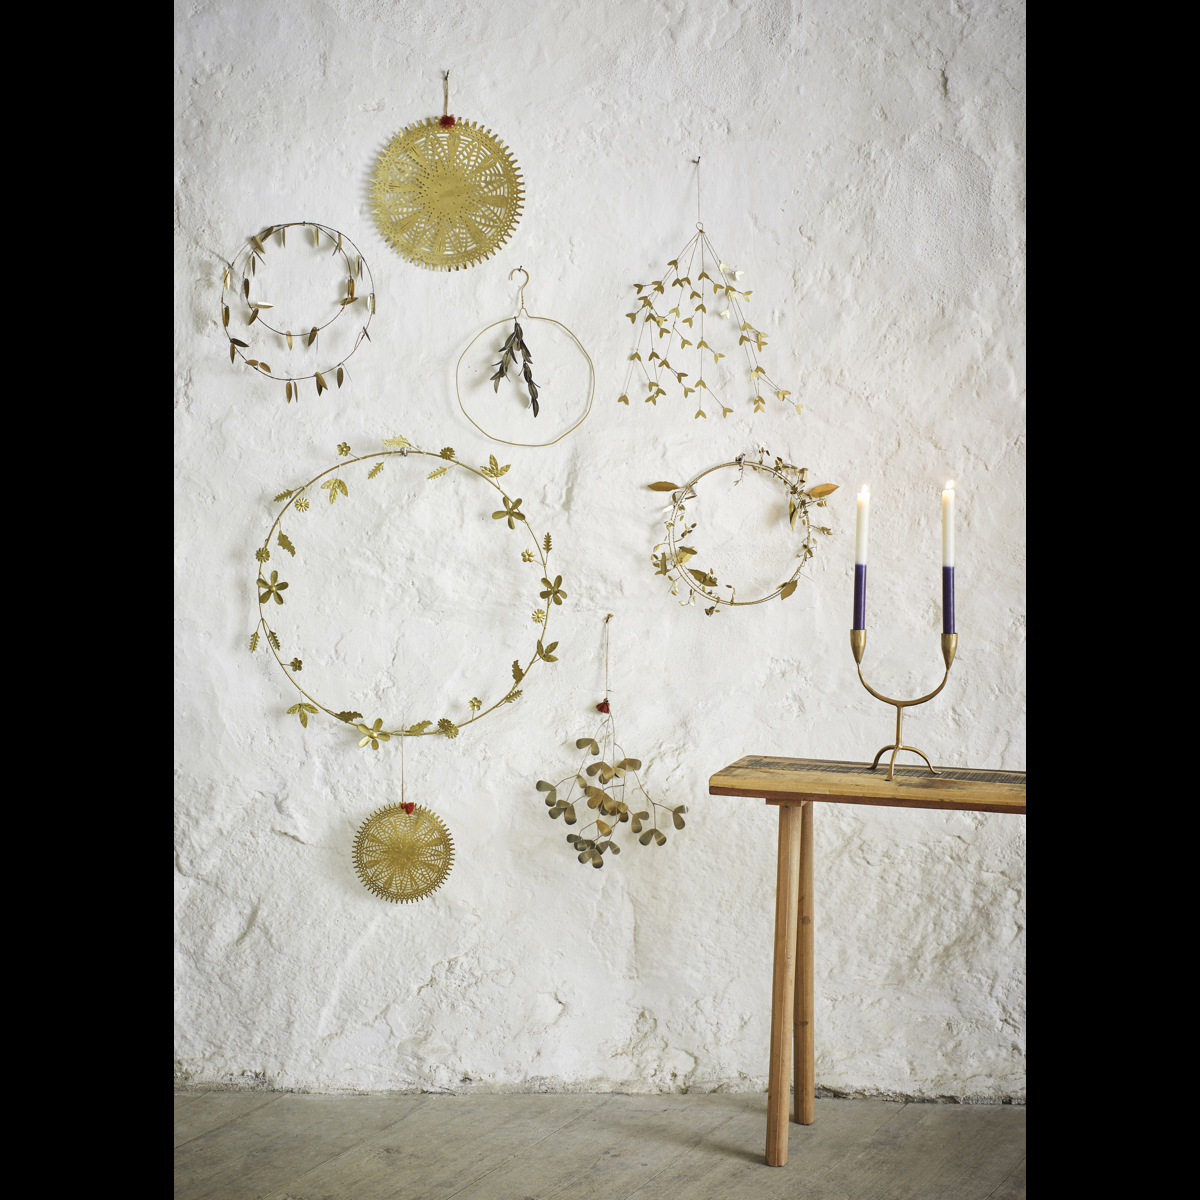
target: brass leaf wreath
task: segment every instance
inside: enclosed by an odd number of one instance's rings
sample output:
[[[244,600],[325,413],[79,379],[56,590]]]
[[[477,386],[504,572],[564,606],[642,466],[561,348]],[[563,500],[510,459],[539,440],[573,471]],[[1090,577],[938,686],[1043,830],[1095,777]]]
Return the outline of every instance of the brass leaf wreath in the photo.
[[[580,863],[602,869],[605,853],[620,854],[620,847],[613,839],[619,825],[627,822],[640,845],[665,845],[668,835],[659,828],[660,813],[669,815],[676,831],[685,828],[686,805],[667,806],[652,799],[639,778],[642,760],[628,757],[618,741],[609,698],[608,678],[609,656],[609,624],[613,614],[606,615],[604,623],[605,653],[605,699],[595,707],[605,717],[591,736],[578,737],[575,748],[585,751],[577,771],[553,783],[540,779],[534,787],[543,794],[550,819],[562,816],[567,826],[578,822],[576,803],[583,800],[596,814],[579,832],[565,836]],[[632,779],[637,792],[627,790]]]
[[[704,611],[713,616],[722,607],[746,606],[764,603],[778,596],[786,601],[796,590],[803,565],[815,554],[815,533],[831,535],[831,528],[811,525],[810,507],[826,507],[828,496],[838,488],[837,484],[824,484],[805,490],[808,468],[798,468],[776,457],[773,466],[763,461],[768,452],[760,449],[758,462],[747,461],[745,453],[732,461],[710,467],[682,486],[666,480],[648,484],[649,490],[673,493],[665,524],[667,539],[654,547],[651,558],[655,573],[667,577],[672,583],[671,595],[677,595],[681,582],[688,590],[688,598],[679,603],[692,606],[698,598],[712,602]],[[793,532],[799,524],[803,540],[797,550],[798,564],[791,575],[766,596],[738,602],[734,584],[722,585],[730,591],[728,598],[718,593],[719,581],[713,572],[686,565],[698,556],[698,550],[685,543],[697,528],[698,522],[686,523],[686,501],[696,498],[695,485],[712,472],[735,467],[739,472],[739,484],[746,469],[777,479],[788,493],[788,521]]]
[[[436,735],[457,738],[461,727],[475,722],[502,705],[516,701],[523,694],[519,687],[536,662],[556,663],[558,642],[545,642],[550,612],[567,598],[561,575],[549,579],[548,557],[553,543],[548,532],[540,542],[521,510],[522,498],[512,499],[496,481],[510,470],[491,456],[487,465],[476,468],[457,460],[451,446],[435,452],[418,449],[401,436],[383,440],[384,445],[396,448],[353,457],[348,443],[338,445],[340,461],[297,488],[285,490],[275,497],[275,502],[286,501],[256,554],[259,620],[248,644],[254,653],[263,638],[283,673],[303,698],[286,711],[297,716],[302,726],[307,727],[309,716],[323,712],[356,729],[360,747],[375,748],[394,737]],[[467,702],[471,716],[418,721],[406,727],[386,728],[382,716],[369,725],[358,711],[336,711],[320,702],[297,682],[304,663],[298,656],[285,663],[283,642],[267,615],[293,597],[284,595],[290,584],[280,579],[278,570],[265,571],[274,546],[295,558],[299,547],[282,526],[310,510],[311,500],[328,496],[329,505],[351,494],[341,470],[356,464],[376,460],[365,478],[375,480],[385,468],[387,458],[421,456],[437,459],[442,463],[427,476],[431,481],[456,468],[482,479],[500,494],[502,507],[491,514],[501,528],[526,530],[534,547],[520,552],[523,563],[540,562],[542,590],[537,594],[542,603],[532,612],[532,621],[541,628],[534,653],[523,667],[519,659],[511,663],[512,685],[490,703],[475,695]],[[302,534],[294,534],[302,545]]]
[[[286,402],[300,398],[299,383],[313,379],[318,397],[330,387],[329,378],[340,388],[347,376],[346,363],[364,339],[370,340],[368,329],[375,312],[373,277],[367,264],[347,234],[314,222],[303,221],[269,226],[250,238],[224,270],[221,301],[222,325],[229,343],[230,362],[235,363],[239,360],[260,374],[285,385]],[[341,255],[345,271],[343,294],[329,296],[330,314],[313,313],[311,326],[296,330],[275,328],[268,313],[275,306],[261,299],[256,272],[266,268],[268,246],[274,237],[280,250],[286,247],[286,230],[294,228],[311,231],[314,247],[320,249],[323,234],[332,255]],[[301,351],[318,348],[320,333],[348,313],[366,316],[350,351],[335,362],[305,374],[296,374],[287,366],[278,371],[265,361],[264,354],[269,352],[278,367],[281,355],[285,363],[290,363],[298,345]],[[250,344],[229,331],[234,306],[248,330],[253,327],[263,349],[252,350]],[[366,290],[361,287],[366,273]]]
[[[442,118],[428,118],[402,130],[389,143],[375,165],[371,194],[377,224],[383,237],[406,260],[433,270],[457,270],[471,267],[485,260],[512,235],[522,209],[523,189],[520,173],[509,150],[492,132],[471,121],[458,119],[444,111]],[[446,104],[448,108],[448,75],[446,71]]]

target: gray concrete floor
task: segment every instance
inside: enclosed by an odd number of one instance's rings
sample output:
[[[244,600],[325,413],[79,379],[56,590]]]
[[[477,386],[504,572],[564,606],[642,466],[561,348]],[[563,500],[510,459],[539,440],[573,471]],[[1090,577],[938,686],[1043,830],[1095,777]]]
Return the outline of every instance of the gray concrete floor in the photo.
[[[784,1200],[935,1200],[1014,1200],[1025,1197],[1025,1109],[1013,1106],[971,1106],[818,1099],[814,1126],[790,1126],[789,1163],[781,1169],[764,1165],[766,1094],[640,1095],[329,1096],[287,1093],[194,1091],[175,1094],[175,1196],[180,1200],[547,1200]]]

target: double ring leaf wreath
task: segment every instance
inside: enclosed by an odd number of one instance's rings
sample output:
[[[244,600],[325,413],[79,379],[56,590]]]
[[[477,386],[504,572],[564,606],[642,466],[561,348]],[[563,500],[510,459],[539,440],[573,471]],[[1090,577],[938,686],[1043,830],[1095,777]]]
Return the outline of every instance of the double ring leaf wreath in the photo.
[[[640,371],[640,383],[645,386],[644,402],[656,405],[659,397],[668,394],[662,384],[673,376],[685,399],[694,394],[699,405],[693,419],[706,418],[705,399],[716,402],[725,418],[735,410],[723,402],[715,386],[705,380],[706,369],[715,382],[715,370],[726,355],[708,342],[714,323],[710,318],[732,321],[738,332],[737,348],[744,352],[753,394],[750,398],[754,413],[765,411],[764,389],[786,402],[791,393],[769,377],[757,357],[766,346],[767,335],[747,321],[742,305],[748,305],[751,293],[736,286],[743,272],[732,269],[716,252],[699,219],[700,202],[699,159],[693,160],[697,169],[697,232],[668,264],[661,278],[635,285],[639,307],[625,314],[635,327],[641,324],[619,403],[628,404],[635,371]],[[674,354],[679,367],[672,366],[669,355]],[[694,368],[695,375],[681,368],[686,365]],[[805,405],[795,404],[798,414]],[[706,292],[705,282],[711,286],[711,294]],[[660,295],[663,312],[658,312]]]
[[[593,734],[576,739],[576,748],[585,752],[577,770],[554,783],[540,779],[534,787],[543,794],[550,819],[562,816],[566,825],[575,825],[580,817],[575,804],[583,801],[596,815],[578,832],[565,835],[580,863],[602,869],[605,853],[620,854],[620,847],[613,838],[619,824],[628,823],[639,844],[664,846],[668,835],[659,827],[660,815],[669,813],[676,831],[685,828],[686,805],[667,806],[652,799],[639,778],[642,761],[627,756],[617,738],[608,690],[609,623],[613,614],[606,615],[604,625],[605,647],[605,699],[595,707],[605,717]],[[628,789],[631,779],[635,789]]]
[[[442,118],[429,118],[397,133],[376,162],[371,191],[373,209],[381,235],[405,260],[433,270],[460,270],[486,260],[512,234],[521,213],[523,192],[520,173],[507,147],[488,129],[448,113],[448,72],[444,72],[444,112]]]
[[[250,238],[224,270],[221,302],[222,325],[229,343],[230,362],[237,364],[238,359],[261,375],[285,384],[285,400],[300,399],[300,383],[312,379],[318,396],[330,387],[329,378],[340,388],[347,376],[346,363],[364,340],[370,340],[368,329],[376,309],[373,277],[359,250],[346,234],[319,223],[304,221],[269,226]],[[346,276],[341,295],[330,295],[331,313],[324,320],[321,314],[313,314],[313,325],[297,330],[275,328],[269,314],[274,305],[260,299],[257,271],[266,267],[268,247],[275,238],[279,250],[286,247],[287,229],[298,228],[313,239],[314,248],[321,249],[323,235],[333,256],[341,255]],[[319,334],[348,313],[366,317],[350,350],[339,359],[305,374],[292,373],[286,366],[279,371],[280,355],[286,364],[297,349],[320,348]],[[269,351],[276,364],[275,369],[265,359],[263,349],[252,350],[250,344],[229,330],[234,308],[247,327],[255,327],[256,335],[274,335],[276,341]]]
[[[816,551],[815,534],[831,535],[831,528],[811,524],[810,508],[827,506],[827,497],[837,490],[837,484],[821,484],[805,490],[808,468],[799,468],[776,457],[774,465],[764,462],[768,451],[760,450],[758,462],[748,462],[745,453],[732,461],[710,467],[682,486],[666,480],[648,484],[649,490],[673,493],[665,524],[667,539],[654,547],[651,558],[656,574],[665,576],[672,584],[671,594],[678,596],[680,583],[686,587],[689,597],[680,604],[693,605],[699,599],[710,602],[704,610],[710,617],[725,607],[747,606],[764,603],[777,597],[786,600],[796,591],[801,570]],[[726,597],[719,592],[720,583],[715,573],[687,565],[698,556],[697,548],[686,543],[697,528],[698,522],[687,523],[687,501],[696,498],[695,484],[713,472],[736,467],[739,472],[738,486],[747,469],[775,479],[783,485],[788,496],[788,520],[791,530],[799,532],[803,539],[797,551],[798,563],[793,573],[766,596],[750,600],[736,600],[737,588],[731,584],[722,585],[731,593]]]
[[[551,580],[548,559],[553,544],[549,532],[539,541],[521,510],[522,498],[512,499],[497,481],[510,470],[490,455],[488,464],[476,468],[458,460],[451,446],[436,452],[419,449],[402,436],[382,440],[390,449],[354,457],[347,442],[338,446],[339,461],[296,489],[286,489],[274,498],[284,504],[256,553],[259,619],[248,645],[253,653],[263,641],[301,698],[286,711],[307,728],[309,716],[323,712],[354,728],[360,748],[375,748],[395,737],[438,735],[455,738],[461,729],[522,696],[520,686],[536,662],[556,663],[558,642],[546,642],[550,612],[567,598],[561,574]],[[304,664],[300,657],[284,658],[294,650],[285,646],[271,619],[292,595],[285,595],[289,586],[277,569],[267,569],[274,549],[295,557],[303,545],[303,535],[296,530],[310,509],[312,500],[327,498],[330,505],[352,495],[341,471],[360,463],[374,463],[366,473],[367,481],[376,479],[385,468],[387,458],[425,456],[441,462],[427,477],[432,481],[452,470],[464,471],[484,481],[499,493],[501,507],[491,513],[499,529],[522,530],[531,538],[533,548],[521,551],[522,562],[541,564],[541,588],[532,619],[540,628],[535,651],[523,666],[519,658],[511,664],[512,684],[505,683],[503,693],[490,701],[473,695],[467,703],[470,715],[420,720],[408,726],[389,727],[382,716],[370,722],[359,711],[336,711],[322,703],[298,682]]]

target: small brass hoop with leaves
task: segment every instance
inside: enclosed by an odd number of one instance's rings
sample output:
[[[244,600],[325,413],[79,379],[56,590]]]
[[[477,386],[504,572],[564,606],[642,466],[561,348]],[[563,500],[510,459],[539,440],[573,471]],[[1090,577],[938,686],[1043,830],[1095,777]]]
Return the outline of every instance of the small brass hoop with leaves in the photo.
[[[704,613],[710,616],[727,607],[749,606],[765,603],[778,597],[785,600],[796,591],[800,574],[805,564],[815,553],[815,534],[831,535],[832,530],[824,526],[813,526],[810,517],[810,507],[826,507],[828,497],[839,485],[824,484],[805,490],[808,468],[799,468],[776,457],[773,465],[764,461],[767,451],[761,450],[757,461],[748,461],[745,455],[702,471],[684,486],[663,480],[647,486],[653,491],[672,492],[672,504],[665,522],[666,540],[655,546],[650,559],[657,574],[664,575],[672,582],[671,594],[677,596],[680,582],[688,589],[688,599],[679,603],[692,606],[698,598],[709,603]],[[719,582],[714,573],[686,565],[699,553],[684,542],[697,527],[697,523],[686,524],[686,502],[696,497],[695,486],[700,480],[717,471],[730,468],[753,471],[778,480],[788,493],[788,519],[791,530],[802,527],[804,539],[797,553],[799,562],[792,574],[767,595],[753,600],[736,600],[736,586],[725,584],[732,594],[726,598],[718,593]]]
[[[371,270],[355,244],[342,232],[317,222],[301,221],[268,226],[257,235],[252,235],[224,269],[221,302],[222,327],[229,343],[230,361],[236,364],[238,359],[261,375],[284,384],[286,400],[299,399],[299,383],[314,380],[318,396],[330,387],[326,377],[331,377],[340,389],[347,375],[346,363],[364,340],[370,340],[368,329],[375,312],[375,292]],[[274,306],[257,300],[252,294],[258,266],[265,265],[268,246],[272,237],[276,238],[280,248],[286,247],[286,231],[297,227],[311,230],[315,246],[320,248],[322,234],[332,247],[331,255],[342,255],[346,273],[345,295],[332,301],[337,308],[329,319],[302,330],[277,329],[262,314]],[[232,310],[227,298],[232,288],[236,293],[235,301],[247,326],[257,325],[282,339],[284,344],[278,347],[280,353],[290,353],[298,342],[307,347],[319,344],[319,334],[358,304],[364,304],[366,318],[349,352],[331,365],[299,376],[276,372],[265,360],[248,356],[249,344],[229,332]],[[360,294],[356,280],[362,282],[365,271],[368,289]]]
[[[536,316],[529,313],[524,302],[524,291],[529,282],[529,275],[523,268],[519,267],[510,272],[510,279],[518,271],[525,275],[525,280],[520,287],[517,310],[514,318],[503,318],[485,327],[468,343],[456,365],[455,377],[456,393],[460,409],[474,427],[491,440],[502,444],[524,448],[541,448],[556,444],[578,428],[591,412],[595,385],[595,370],[593,361],[581,342],[570,328],[555,319]],[[586,404],[582,413],[566,430],[553,439],[538,443],[513,442],[499,437],[491,433],[471,417],[463,402],[460,379],[462,365],[474,345],[492,329],[522,319],[556,325],[567,334],[587,363],[589,371],[589,378]]]
[[[553,546],[549,532],[539,541],[521,510],[522,498],[511,498],[496,481],[511,469],[490,456],[489,463],[477,468],[459,461],[452,446],[435,452],[419,449],[402,437],[384,439],[384,445],[396,448],[355,456],[346,442],[337,447],[342,459],[297,488],[284,490],[275,497],[276,502],[285,501],[255,557],[258,564],[257,587],[259,619],[248,644],[253,653],[264,639],[274,659],[302,699],[286,710],[306,728],[309,716],[323,712],[353,728],[360,748],[379,749],[379,744],[400,737],[439,735],[456,738],[461,729],[522,696],[519,686],[537,662],[556,663],[558,642],[546,642],[550,612],[567,598],[561,575],[549,579],[548,557]],[[265,564],[271,560],[272,544],[295,557],[298,548],[283,527],[284,521],[309,510],[311,501],[327,493],[330,505],[351,493],[340,472],[346,467],[375,460],[366,477],[373,480],[383,471],[387,459],[398,456],[404,459],[421,456],[439,459],[441,464],[427,476],[432,481],[455,467],[483,480],[500,494],[502,507],[490,515],[510,530],[525,528],[534,546],[521,552],[522,563],[540,563],[542,588],[537,597],[542,601],[531,617],[540,628],[535,651],[523,667],[519,658],[511,664],[512,686],[490,704],[474,695],[468,702],[469,715],[417,721],[413,725],[386,728],[382,716],[367,724],[361,712],[332,710],[299,684],[297,677],[304,667],[299,656],[286,663],[282,639],[267,617],[274,607],[284,605],[288,582],[279,579],[278,569],[265,574]]]

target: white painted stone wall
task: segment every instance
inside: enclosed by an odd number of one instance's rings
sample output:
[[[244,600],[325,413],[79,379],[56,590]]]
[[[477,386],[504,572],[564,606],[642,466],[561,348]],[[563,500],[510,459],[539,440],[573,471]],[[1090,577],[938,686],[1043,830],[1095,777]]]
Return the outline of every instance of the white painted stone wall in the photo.
[[[177,1079],[307,1089],[674,1090],[766,1087],[776,816],[759,801],[706,796],[708,774],[748,752],[862,759],[891,736],[892,713],[861,690],[849,650],[855,490],[873,485],[867,668],[880,689],[916,695],[939,678],[939,489],[958,480],[959,657],[944,695],[907,718],[909,737],[942,763],[1024,769],[1024,6],[1018,3],[738,0],[607,0],[603,5],[521,0],[220,0],[177,4],[175,226]],[[496,451],[536,530],[551,532],[569,600],[552,618],[562,661],[534,672],[524,696],[461,734],[407,742],[407,795],[443,814],[457,842],[457,864],[443,889],[417,905],[389,906],[365,892],[351,869],[353,833],[372,808],[399,796],[399,747],[360,750],[344,725],[284,715],[296,697],[262,652],[252,657],[254,554],[274,513],[271,496],[332,464],[339,441],[362,453],[395,433],[478,464]],[[1024,818],[829,806],[816,812],[818,1086],[837,1093],[994,1101],[1024,1098]],[[469,695],[507,687],[509,661],[533,644],[537,582],[480,484],[425,480],[421,459],[355,485],[348,500],[292,523],[298,558],[278,552],[305,682],[320,695],[392,722],[465,713]],[[791,600],[709,617],[678,605],[648,562],[663,510],[648,481],[681,478],[760,445],[838,484],[816,566]],[[222,260],[267,222],[319,219],[352,235],[374,269],[379,312],[345,388],[287,406],[281,388],[229,363],[217,315]],[[734,416],[696,421],[675,392],[656,407],[617,405],[631,349],[632,284],[654,278],[694,230],[696,154],[702,154],[706,230],[753,291],[750,313],[772,337],[763,362],[808,408],[752,414],[739,376]],[[526,180],[525,213],[509,245],[475,270],[437,275],[402,263],[375,231],[366,192],[374,158],[396,129],[441,110],[441,68],[451,69],[451,111],[490,126],[510,145]],[[506,451],[469,427],[455,401],[453,364],[478,328],[511,312],[510,269],[530,271],[529,308],[570,324],[596,360],[596,407],[581,431],[552,449]],[[603,691],[601,622],[614,612],[612,700],[627,751],[643,758],[654,793],[692,806],[688,828],[660,849],[632,845],[600,872],[577,864],[532,784],[569,772]],[[700,545],[726,580],[772,578],[792,552],[777,501],[750,486],[707,508]]]

